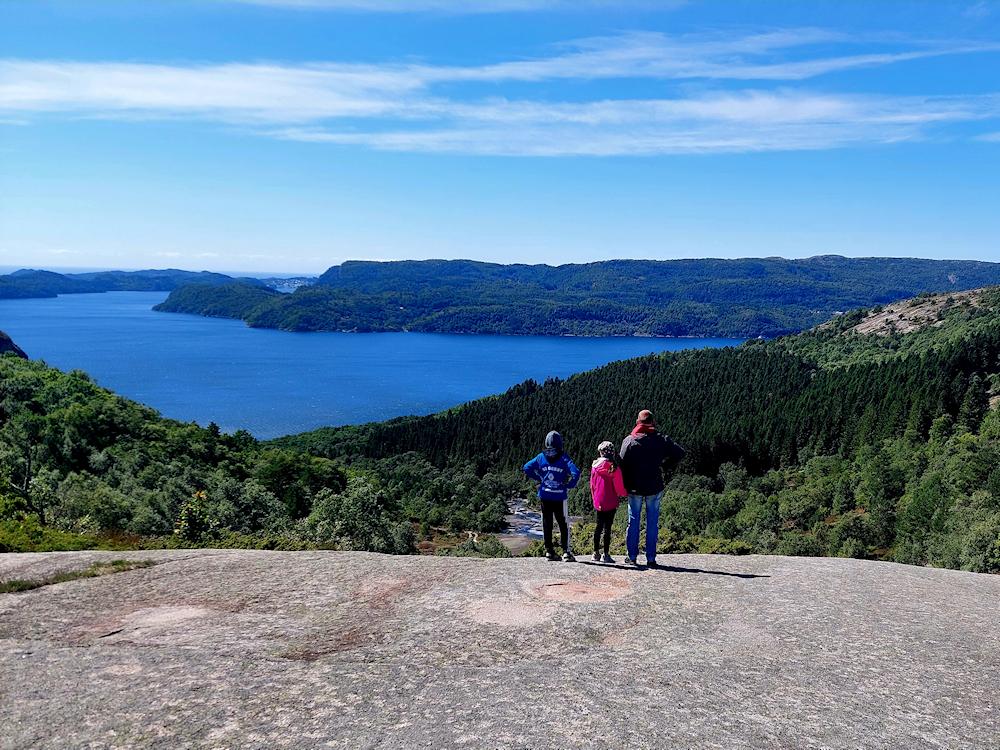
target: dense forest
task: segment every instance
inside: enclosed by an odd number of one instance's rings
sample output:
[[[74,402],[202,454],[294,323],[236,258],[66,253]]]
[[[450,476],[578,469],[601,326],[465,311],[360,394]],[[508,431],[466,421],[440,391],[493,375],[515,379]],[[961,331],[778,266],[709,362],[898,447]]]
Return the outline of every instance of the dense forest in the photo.
[[[274,295],[280,292],[289,292],[315,282],[314,277],[267,277],[263,278],[237,277],[205,271],[197,272],[174,269],[130,271],[104,271],[73,273],[58,273],[44,270],[22,269],[0,277],[0,299],[50,298],[65,294],[94,293],[117,291],[157,291],[168,292],[189,285],[202,289],[217,289],[227,284],[241,290],[253,289]],[[228,306],[233,300],[222,303]]]
[[[924,292],[960,290],[1000,283],[1000,263],[879,258],[859,259],[825,256],[802,260],[766,259],[649,261],[626,260],[557,266],[492,264],[469,261],[348,262],[327,270],[315,285],[305,286],[288,295],[271,294],[250,283],[238,282],[222,287],[194,284],[177,289],[157,310],[240,318],[252,326],[298,331],[386,331],[595,336],[620,335],[770,337],[803,330],[823,322],[835,313],[911,297]]]
[[[886,325],[880,333],[858,334],[854,326],[882,309],[842,316],[828,326],[796,336],[734,348],[657,355],[617,363],[564,380],[522,384],[501,395],[476,401],[437,415],[306,433],[274,443],[347,462],[419,455],[440,468],[473,466],[478,473],[511,470],[537,451],[542,437],[550,428],[563,431],[570,453],[586,466],[600,441],[625,436],[638,409],[653,408],[664,430],[688,448],[688,457],[670,482],[665,500],[664,551],[689,550],[859,556],[991,571],[1000,570],[1000,416],[989,407],[1000,370],[1000,293],[991,292],[937,305],[933,322],[907,334]],[[574,512],[589,514],[586,489],[573,495]]]
[[[170,291],[184,285],[194,283],[208,286],[234,282],[233,277],[209,272],[192,272],[173,269],[136,271],[113,271],[64,274],[41,270],[23,269],[0,277],[0,299],[15,298],[48,298],[63,294],[92,293],[115,291]],[[248,284],[260,284],[255,280],[247,279],[240,282]]]
[[[0,552],[68,548],[190,545],[359,549],[401,553],[413,552],[423,539],[445,532],[456,534],[467,528],[498,529],[502,525],[506,499],[520,488],[508,479],[459,471],[443,472],[416,455],[388,462],[356,462],[351,466],[291,449],[262,445],[246,432],[224,435],[213,425],[203,428],[162,418],[152,410],[98,387],[81,371],[66,373],[11,354],[0,355]]]

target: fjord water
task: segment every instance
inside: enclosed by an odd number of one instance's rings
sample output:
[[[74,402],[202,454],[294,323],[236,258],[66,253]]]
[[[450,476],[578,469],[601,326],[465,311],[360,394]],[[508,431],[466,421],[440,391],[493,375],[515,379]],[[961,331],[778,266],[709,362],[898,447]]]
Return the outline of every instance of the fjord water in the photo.
[[[380,420],[410,414],[428,414],[475,398],[502,391],[529,378],[563,377],[613,361],[660,351],[736,345],[739,339],[594,338],[398,333],[358,334],[336,333],[295,333],[249,328],[239,321],[155,312],[150,308],[167,297],[161,292],[116,292],[62,296],[54,299],[0,300],[0,325],[31,357],[65,370],[83,369],[104,387],[151,406],[170,418],[207,424],[214,420],[225,432],[243,428],[263,439],[325,426]]]

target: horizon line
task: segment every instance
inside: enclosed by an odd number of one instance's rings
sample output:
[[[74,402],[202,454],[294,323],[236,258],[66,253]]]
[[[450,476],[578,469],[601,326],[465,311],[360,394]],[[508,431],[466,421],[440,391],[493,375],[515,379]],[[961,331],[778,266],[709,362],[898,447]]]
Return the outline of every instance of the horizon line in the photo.
[[[212,273],[227,276],[257,278],[317,278],[330,269],[352,263],[391,264],[395,263],[460,262],[500,266],[514,266],[562,268],[569,266],[581,266],[615,262],[673,263],[699,261],[721,261],[725,262],[778,260],[791,262],[800,261],[813,261],[821,259],[863,260],[911,260],[944,263],[979,263],[989,265],[1000,265],[1000,261],[983,260],[978,258],[937,258],[913,255],[847,255],[839,253],[820,253],[814,255],[799,257],[750,255],[733,257],[707,256],[697,256],[678,258],[653,258],[635,257],[607,258],[589,261],[573,261],[555,264],[543,263],[515,263],[469,258],[443,258],[439,257],[384,259],[346,259],[331,264],[321,271],[263,270],[215,270],[211,269],[169,266],[158,267],[150,266],[131,267],[127,266],[44,266],[9,264],[0,264],[0,276],[7,276],[20,271],[50,272],[65,275],[119,272],[127,273],[176,271],[192,273]]]

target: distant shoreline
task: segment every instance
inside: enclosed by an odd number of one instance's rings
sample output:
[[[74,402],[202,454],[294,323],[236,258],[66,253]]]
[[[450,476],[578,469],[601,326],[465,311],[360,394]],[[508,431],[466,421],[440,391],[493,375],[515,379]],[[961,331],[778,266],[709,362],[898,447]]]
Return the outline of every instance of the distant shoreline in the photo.
[[[584,335],[569,333],[542,334],[532,333],[496,333],[465,330],[455,331],[415,331],[407,329],[379,331],[359,331],[355,329],[323,330],[303,330],[276,328],[264,326],[253,326],[240,319],[229,316],[199,313],[153,310],[174,315],[189,315],[194,317],[243,322],[246,327],[257,330],[273,330],[285,333],[301,333],[305,334],[324,333],[361,334],[365,335],[380,334],[397,334],[401,333],[427,335],[484,336],[598,339],[646,339],[669,340],[723,340],[741,343],[758,337],[750,337],[715,335],[689,335],[625,334]],[[116,294],[139,294],[160,293],[160,290],[108,290],[91,292],[65,293],[42,297],[32,297],[0,299],[0,303],[9,302],[23,302],[31,300],[51,300],[66,297],[79,297]]]

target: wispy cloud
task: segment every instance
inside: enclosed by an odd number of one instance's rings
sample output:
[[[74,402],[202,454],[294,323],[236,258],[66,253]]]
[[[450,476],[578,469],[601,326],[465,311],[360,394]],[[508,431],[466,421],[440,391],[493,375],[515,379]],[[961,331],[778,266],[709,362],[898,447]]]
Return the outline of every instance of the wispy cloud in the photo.
[[[590,154],[603,155],[830,148],[862,143],[887,143],[926,137],[936,125],[1000,118],[998,96],[904,97],[819,93],[786,88],[793,83],[841,70],[899,63],[923,57],[999,50],[1000,45],[925,43],[867,45],[861,52],[831,56],[801,54],[817,46],[848,40],[821,29],[792,29],[753,34],[670,37],[662,34],[638,33],[576,41],[545,57],[475,66],[439,66],[415,63],[372,65],[344,63],[175,65],[0,60],[0,116],[26,117],[55,114],[110,118],[192,118],[244,126],[257,133],[290,140],[360,145],[376,149],[459,153],[539,155]],[[655,97],[564,102],[532,98],[524,89],[537,81],[631,79],[738,83],[754,81],[754,88]],[[503,84],[515,84],[519,96],[503,98],[493,94]],[[461,84],[463,96],[455,98],[455,84]]]
[[[533,12],[551,10],[562,10],[571,11],[620,6],[654,8],[660,10],[670,10],[687,4],[688,0],[219,0],[223,2],[239,3],[290,9],[393,13],[437,12],[461,14],[512,12]]]
[[[970,5],[963,11],[962,16],[976,20],[981,20],[986,18],[992,14],[996,8],[996,3],[985,0],[981,0]]]
[[[807,28],[729,37],[705,36],[670,37],[659,33],[635,33],[581,40],[568,44],[557,54],[540,58],[476,66],[438,66],[419,64],[362,65],[343,62],[293,65],[240,63],[200,66],[0,60],[0,112],[63,111],[174,113],[209,112],[242,120],[298,121],[328,117],[374,117],[404,108],[413,110],[414,102],[398,102],[401,96],[429,97],[435,85],[450,83],[490,83],[643,78],[672,80],[797,81],[847,69],[881,66],[926,57],[1000,50],[1000,44],[925,44],[907,49],[789,60],[774,60],[781,52],[844,39],[827,31]]]
[[[803,80],[841,71],[882,66],[925,58],[1000,50],[1000,43],[911,44],[905,49],[830,56],[816,56],[795,60],[774,59],[775,55],[822,44],[858,42],[843,35],[820,29],[801,28],[737,36],[706,35],[672,36],[654,32],[641,32],[574,41],[561,55],[468,68],[439,68],[422,70],[428,80],[503,81],[537,81],[567,79],[649,78],[673,80],[767,80],[780,81]]]
[[[393,98],[419,90],[426,84],[404,69],[343,65],[312,65],[294,66],[239,64],[188,67],[136,64],[14,61],[0,61],[0,111],[13,112],[75,111],[111,115],[131,112],[150,116],[200,114],[237,122],[266,121],[298,121],[338,117],[370,117],[385,114],[394,107]]]
[[[321,128],[285,128],[268,132],[273,137],[306,142],[361,145],[379,150],[517,156],[607,156],[750,152],[828,149],[854,145],[896,143],[924,138],[934,124],[1000,118],[1000,97],[924,98],[845,97],[797,92],[741,92],[680,99],[548,104],[496,102],[456,109],[447,123],[418,129],[360,130]]]

